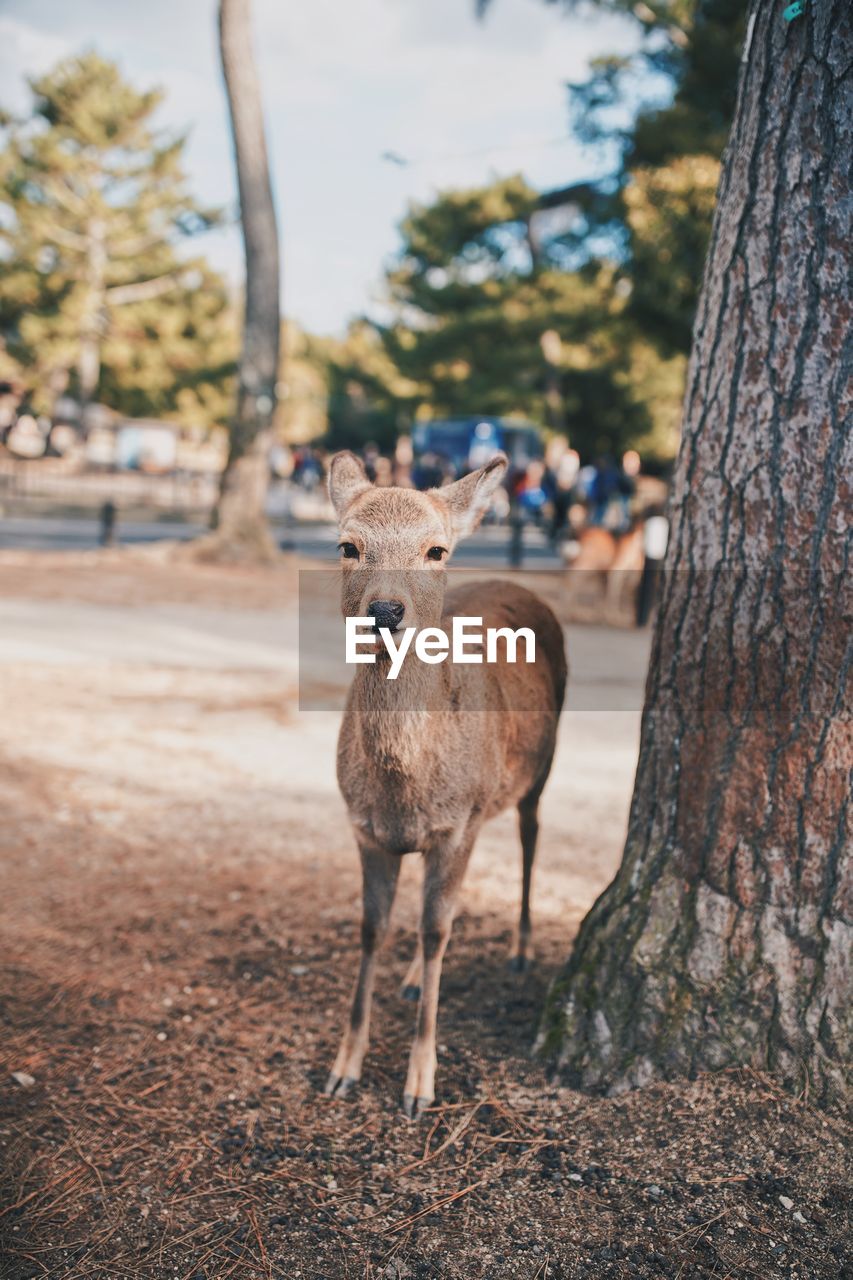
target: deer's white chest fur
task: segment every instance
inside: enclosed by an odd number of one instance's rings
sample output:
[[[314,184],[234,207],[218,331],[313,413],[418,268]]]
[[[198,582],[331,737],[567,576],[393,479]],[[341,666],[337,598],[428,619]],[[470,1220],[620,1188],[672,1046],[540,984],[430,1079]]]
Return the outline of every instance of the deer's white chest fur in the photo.
[[[358,840],[398,853],[422,851],[440,842],[450,843],[467,828],[472,818],[493,809],[502,778],[502,753],[498,735],[493,735],[484,753],[495,757],[485,772],[479,759],[474,767],[466,767],[465,718],[453,713],[412,712],[387,725],[371,724],[352,712],[344,716],[338,747],[338,778]]]

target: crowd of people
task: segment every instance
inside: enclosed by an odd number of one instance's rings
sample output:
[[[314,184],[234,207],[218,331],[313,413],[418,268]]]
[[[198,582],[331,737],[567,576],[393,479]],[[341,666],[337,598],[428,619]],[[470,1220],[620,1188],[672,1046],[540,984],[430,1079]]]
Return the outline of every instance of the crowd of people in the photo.
[[[540,527],[555,544],[565,537],[573,537],[581,527],[592,526],[604,527],[619,536],[634,524],[638,480],[642,466],[638,452],[628,449],[618,461],[609,456],[600,456],[586,465],[563,437],[550,440],[542,457],[517,460],[510,465],[503,493],[498,495],[490,518],[497,520],[515,519]],[[383,454],[377,445],[369,443],[359,452],[369,479],[379,486],[413,487],[421,490],[439,488],[463,475],[465,468],[456,466],[447,458],[431,451],[415,456],[410,438],[403,436],[390,455]],[[323,484],[329,455],[325,450],[309,445],[292,447],[278,463],[276,474],[308,492],[314,492]]]
[[[639,454],[633,450],[626,451],[618,462],[610,456],[601,456],[584,466],[577,451],[568,447],[564,440],[558,438],[550,442],[543,459],[531,460],[521,472],[510,476],[511,494],[524,516],[545,527],[554,543],[565,535],[574,535],[581,526],[603,527],[618,535],[627,531],[632,525],[635,513],[634,504],[641,465]]]
[[[637,482],[642,468],[638,452],[629,449],[619,460],[604,455],[585,463],[565,437],[555,437],[548,442],[541,456],[528,456],[528,450],[513,454],[503,490],[497,495],[487,519],[539,526],[555,545],[564,539],[574,538],[583,527],[602,527],[619,537],[632,527],[636,513]],[[491,438],[482,441],[480,453],[476,437],[466,455],[458,459],[433,449],[416,451],[410,436],[401,435],[392,451],[384,453],[376,443],[366,443],[359,452],[368,476],[378,486],[412,487],[422,490],[441,487],[487,461],[496,447]],[[0,443],[20,456],[51,456],[54,423],[39,422],[28,410],[27,399],[19,387],[0,382]],[[331,450],[316,444],[290,445],[276,444],[270,459],[273,479],[308,495],[322,494]]]

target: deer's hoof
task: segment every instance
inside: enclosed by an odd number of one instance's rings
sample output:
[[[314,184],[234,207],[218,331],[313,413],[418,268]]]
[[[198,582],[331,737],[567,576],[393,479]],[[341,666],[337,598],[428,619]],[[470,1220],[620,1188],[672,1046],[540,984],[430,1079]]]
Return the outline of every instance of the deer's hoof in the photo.
[[[508,962],[508,967],[511,972],[515,974],[523,974],[530,971],[533,962],[526,956],[518,954],[511,957]]]
[[[432,1104],[435,1099],[424,1097],[418,1097],[408,1093],[404,1093],[403,1100],[403,1108],[406,1115],[409,1119],[416,1119],[421,1117]]]
[[[347,1076],[341,1077],[332,1072],[329,1076],[324,1089],[324,1093],[328,1096],[342,1099],[349,1095],[358,1082],[356,1078]]]
[[[407,984],[401,988],[401,995],[402,999],[408,1001],[416,1003],[419,1001],[421,992],[419,985]]]

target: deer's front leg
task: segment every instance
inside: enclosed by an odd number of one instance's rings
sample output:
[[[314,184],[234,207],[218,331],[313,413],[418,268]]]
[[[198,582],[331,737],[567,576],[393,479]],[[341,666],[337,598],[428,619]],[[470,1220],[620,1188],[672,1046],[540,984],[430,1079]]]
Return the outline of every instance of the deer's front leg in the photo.
[[[361,934],[361,959],[347,1028],[344,1032],[335,1062],[325,1087],[325,1094],[345,1097],[360,1078],[363,1060],[368,1045],[370,1015],[378,951],[386,934],[397,883],[400,865],[400,857],[361,846],[360,850],[363,876],[363,914]]]
[[[467,840],[455,852],[440,851],[426,852],[420,944],[422,963],[422,977],[415,1038],[412,1045],[404,1094],[404,1111],[411,1118],[419,1114],[434,1101],[434,1082],[437,1063],[436,1046],[437,1012],[442,961],[450,936],[458,893],[474,840]]]

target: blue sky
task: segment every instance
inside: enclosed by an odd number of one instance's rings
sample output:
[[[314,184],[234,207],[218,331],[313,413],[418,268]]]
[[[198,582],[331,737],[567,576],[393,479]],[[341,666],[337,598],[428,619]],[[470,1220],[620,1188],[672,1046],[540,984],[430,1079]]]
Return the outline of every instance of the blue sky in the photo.
[[[254,0],[254,19],[275,188],[283,235],[284,311],[315,332],[341,332],[350,316],[382,306],[381,267],[397,245],[396,227],[410,199],[425,200],[442,187],[475,185],[520,170],[538,187],[557,186],[597,171],[602,157],[585,152],[568,136],[565,81],[582,78],[591,56],[633,49],[637,38],[632,24],[613,16],[571,14],[537,0],[494,0],[486,22],[475,22],[473,0]],[[160,115],[163,125],[189,130],[188,167],[195,192],[203,202],[234,207],[235,186],[217,53],[215,0],[150,0],[125,4],[103,0],[0,0],[0,103],[21,111],[29,99],[24,77],[44,70],[64,55],[90,47],[115,60],[138,87],[162,86],[167,96]],[[233,228],[206,238],[204,251],[236,283],[241,275],[241,248]],[[412,161],[405,169],[381,161],[387,149]]]

